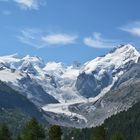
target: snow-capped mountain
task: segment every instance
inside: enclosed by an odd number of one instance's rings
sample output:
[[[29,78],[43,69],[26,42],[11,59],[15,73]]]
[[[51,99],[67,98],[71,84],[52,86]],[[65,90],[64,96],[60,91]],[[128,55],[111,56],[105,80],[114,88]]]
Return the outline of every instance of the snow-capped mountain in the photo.
[[[39,101],[35,101],[37,105],[41,104],[41,106],[47,103],[46,101],[46,103],[43,101],[45,96],[49,96],[55,100],[51,102],[66,102],[72,100],[77,100],[81,99],[81,101],[83,97],[82,97],[76,93],[75,83],[77,76],[78,76],[80,67],[72,65],[73,66],[65,66],[64,64],[60,63],[53,62],[49,62],[45,64],[41,58],[37,57],[32,57],[28,55],[24,57],[18,57],[16,53],[15,55],[4,56],[0,57],[1,70],[0,71],[0,80],[5,81],[18,90],[24,92],[25,95],[34,102],[34,100],[38,100]],[[35,95],[35,89],[31,92],[31,88],[35,87],[35,86],[39,87],[38,91],[38,95],[37,92]],[[43,92],[43,97],[39,97],[42,90]],[[36,98],[37,95],[37,99]]]
[[[46,119],[53,123],[70,126],[81,127],[89,127],[100,124],[104,119],[113,114],[117,111],[109,111],[112,113],[106,114],[102,109],[98,112],[97,108],[100,108],[99,104],[103,104],[101,106],[104,106],[102,100],[107,96],[110,91],[117,90],[116,88],[119,87],[119,83],[123,83],[127,78],[122,78],[135,64],[139,63],[140,53],[132,45],[128,44],[129,45],[122,45],[117,47],[104,56],[96,58],[82,65],[76,61],[73,65],[68,66],[62,63],[51,62],[45,63],[41,58],[37,57],[32,57],[28,55],[24,57],[20,57],[16,54],[7,56],[0,56],[0,80],[6,82],[10,86],[25,96],[31,101],[38,107],[42,107],[43,110],[46,111]],[[92,119],[93,116],[89,114],[94,114],[94,110],[99,113],[100,111],[104,112],[103,118],[101,118],[97,121],[96,113],[93,120],[97,122],[91,122],[89,119]],[[98,102],[99,102],[97,106],[93,106]],[[112,103],[111,106],[116,105]],[[118,112],[123,109],[121,108]]]
[[[100,78],[100,74],[101,76],[104,71],[111,71],[115,72],[118,68],[122,68],[124,65],[130,61],[135,61],[136,63],[138,59],[140,54],[139,53],[132,45],[128,44],[129,45],[122,45],[115,48],[111,51],[105,55],[104,56],[95,58],[95,59],[84,64],[84,68],[83,68],[81,73],[86,72],[84,73],[89,74],[93,72],[94,71],[98,71],[98,73],[99,77],[97,78]]]
[[[104,88],[110,86],[108,85],[113,85],[118,78],[119,77],[128,70],[130,63],[137,63],[138,59],[140,55],[139,53],[132,45],[128,44],[128,45],[119,46],[104,56],[102,57],[98,57],[93,60],[86,63],[84,65],[80,72],[80,74],[77,79],[76,86],[80,94],[86,97],[94,97],[98,95]]]

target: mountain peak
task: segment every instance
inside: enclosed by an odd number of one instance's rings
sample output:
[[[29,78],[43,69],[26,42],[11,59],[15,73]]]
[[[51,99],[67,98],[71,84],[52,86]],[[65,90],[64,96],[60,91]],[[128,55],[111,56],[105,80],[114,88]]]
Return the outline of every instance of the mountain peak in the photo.
[[[140,55],[140,54],[134,46],[130,44],[125,44],[127,45],[120,45],[120,46],[116,48],[114,52],[111,53],[114,54],[114,57],[120,56],[120,60],[122,56],[123,58],[122,62],[123,60],[124,62],[128,60],[128,61],[132,59],[133,61],[137,62]]]
[[[23,63],[32,63],[33,67],[35,65],[37,65],[42,68],[43,66],[44,68],[45,64],[43,60],[39,57],[35,56],[26,55],[26,56],[21,59],[25,62]]]
[[[122,50],[122,53],[124,50],[124,52],[128,50],[129,48],[129,50],[133,50],[135,52],[139,54],[139,53],[134,46],[130,44],[127,44],[123,45],[125,44],[121,44],[111,50],[109,53],[113,53],[118,50]]]
[[[128,45],[122,45],[115,48],[111,51],[105,55],[101,57],[98,57],[93,60],[86,63],[85,62],[84,68],[82,72],[84,72],[88,74],[92,73],[91,72],[103,69],[116,69],[120,67],[130,61],[132,61],[137,62],[140,55],[140,53],[136,50],[137,49],[130,44],[126,44]]]
[[[25,60],[38,61],[43,61],[40,57],[36,56],[33,56],[27,55],[21,59]]]

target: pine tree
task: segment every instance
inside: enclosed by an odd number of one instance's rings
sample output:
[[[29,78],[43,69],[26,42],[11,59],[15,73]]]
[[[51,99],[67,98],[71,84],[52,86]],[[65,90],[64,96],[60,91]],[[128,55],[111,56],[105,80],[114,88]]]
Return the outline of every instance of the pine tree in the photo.
[[[2,124],[0,127],[0,140],[12,140],[10,132],[6,124]]]
[[[62,135],[60,126],[56,125],[54,125],[50,127],[49,130],[48,134],[49,136],[49,140],[61,140],[61,135]]]
[[[22,140],[21,135],[17,134],[19,135],[16,137],[16,140]]]
[[[136,138],[136,140],[140,140],[140,136],[139,134]]]
[[[93,139],[92,137],[91,140],[106,140],[107,138],[106,139],[107,135],[106,133],[107,133],[105,128],[103,127],[105,126],[98,126],[100,127],[96,127],[93,135]]]
[[[38,123],[38,121],[34,118],[32,118],[26,125],[24,129],[23,130],[22,134],[21,135],[22,140],[44,140],[45,138],[45,131],[42,125]]]
[[[122,134],[118,132],[117,132],[113,134],[111,138],[111,140],[124,140]]]

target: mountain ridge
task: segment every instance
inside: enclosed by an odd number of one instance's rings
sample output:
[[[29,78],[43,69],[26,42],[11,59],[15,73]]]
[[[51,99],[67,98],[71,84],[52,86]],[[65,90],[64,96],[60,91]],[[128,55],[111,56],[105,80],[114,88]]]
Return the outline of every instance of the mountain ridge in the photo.
[[[102,123],[106,117],[109,117],[105,111],[104,117],[98,121],[96,120],[90,124],[90,120],[93,116],[89,114],[89,118],[85,113],[87,108],[89,107],[89,113],[93,113],[100,108],[101,103],[101,111],[103,106],[102,100],[106,97],[106,93],[110,95],[111,99],[112,94],[109,94],[109,92],[114,90],[115,86],[117,87],[118,83],[122,84],[120,78],[125,79],[122,83],[126,82],[130,79],[123,78],[123,74],[124,75],[130,71],[133,66],[139,62],[140,54],[133,45],[128,44],[119,46],[108,53],[102,57],[98,57],[82,65],[78,64],[68,66],[60,62],[50,62],[46,63],[40,58],[36,57],[32,57],[28,55],[19,59],[17,55],[13,55],[0,57],[0,62],[1,66],[0,73],[0,79],[16,90],[21,94],[25,96],[38,107],[43,109],[46,113],[46,118],[52,123],[70,126],[79,127],[90,127]],[[139,66],[131,71],[135,71],[139,74],[138,72]],[[108,115],[111,115],[116,112],[112,112]],[[78,108],[83,112],[78,112]],[[137,77],[133,77],[134,79]],[[99,105],[97,104],[99,101]],[[114,104],[111,105],[114,106]]]

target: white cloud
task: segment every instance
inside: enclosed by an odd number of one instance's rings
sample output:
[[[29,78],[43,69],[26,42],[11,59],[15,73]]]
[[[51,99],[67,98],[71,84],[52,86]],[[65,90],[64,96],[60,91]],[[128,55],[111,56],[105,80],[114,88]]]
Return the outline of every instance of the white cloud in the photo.
[[[25,29],[20,32],[20,33],[21,34],[16,37],[20,40],[19,41],[23,43],[34,47],[39,48],[54,46],[66,45],[70,44],[75,43],[75,42],[78,37],[77,35],[70,35],[65,33],[64,35],[64,33],[50,34],[41,30],[35,29]]]
[[[118,41],[114,40],[105,39],[101,37],[101,33],[95,32],[94,31],[93,36],[89,37],[85,37],[84,40],[84,44],[90,47],[97,48],[111,48],[115,46],[116,46]]]
[[[22,7],[20,8],[29,9],[33,9],[38,10],[38,9],[40,5],[44,5],[45,3],[45,1],[43,0],[14,0],[14,2],[15,2],[20,6]]]
[[[48,44],[57,45],[57,44],[64,45],[71,44],[75,43],[75,39],[76,40],[78,36],[76,35],[61,34],[50,34],[52,35],[47,35],[43,37],[42,36],[42,40]]]
[[[133,22],[120,28],[121,30],[129,33],[136,36],[140,37],[140,21],[136,22]]]
[[[27,9],[33,10],[31,9],[38,10],[39,8],[39,7],[46,4],[46,0],[0,0],[0,2],[11,2],[12,1],[20,6],[21,8],[26,10]]]
[[[42,48],[44,46],[44,42],[43,44],[41,40],[40,42],[41,38],[41,35],[40,37],[41,32],[39,30],[33,29],[25,29],[20,31],[20,35],[17,36],[17,37],[19,40],[21,42],[28,45],[38,48]]]

